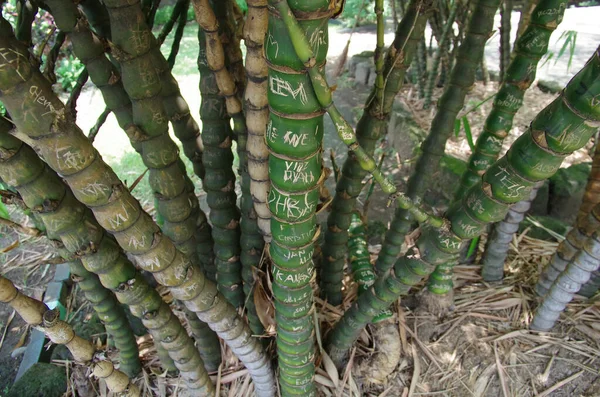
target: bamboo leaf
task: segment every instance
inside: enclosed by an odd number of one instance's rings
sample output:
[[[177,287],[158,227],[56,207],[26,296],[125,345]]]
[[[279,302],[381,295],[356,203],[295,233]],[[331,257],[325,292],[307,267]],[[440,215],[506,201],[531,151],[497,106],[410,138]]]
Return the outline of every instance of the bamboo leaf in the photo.
[[[456,119],[454,123],[454,133],[455,137],[458,137],[460,133],[461,121],[460,119]]]
[[[467,139],[467,141],[472,152],[476,151],[475,150],[475,144],[474,144],[470,126],[470,124],[467,117],[463,115],[462,121],[463,119],[463,125],[465,130],[465,134]]]
[[[0,202],[0,217],[9,220],[10,218],[6,205],[1,201]]]

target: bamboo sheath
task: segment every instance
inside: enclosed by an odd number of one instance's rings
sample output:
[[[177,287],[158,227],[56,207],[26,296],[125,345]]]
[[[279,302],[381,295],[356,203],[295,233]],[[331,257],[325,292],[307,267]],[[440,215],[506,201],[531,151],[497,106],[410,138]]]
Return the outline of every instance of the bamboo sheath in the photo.
[[[147,214],[142,211],[139,204],[100,157],[78,127],[69,120],[63,105],[52,92],[51,87],[29,62],[27,52],[14,41],[9,23],[0,19],[0,48],[4,48],[4,56],[0,58],[0,90],[1,98],[8,111],[15,115],[14,121],[20,133],[48,164],[52,168],[59,172],[70,187],[78,200],[90,207],[101,226],[111,232],[120,246],[128,253],[133,255],[141,268],[153,273],[158,282],[170,288],[175,298],[182,301],[225,340],[247,367],[255,382],[255,387],[259,395],[270,395],[273,388],[273,373],[260,345],[249,337],[250,331],[235,311],[216,290],[214,284],[206,280],[201,271],[176,249],[171,240],[161,234],[158,227]],[[91,191],[85,189],[93,185],[97,187]],[[150,70],[142,64],[142,71]],[[135,38],[144,38],[137,34]]]
[[[455,119],[462,108],[468,89],[473,85],[476,71],[481,61],[485,44],[491,33],[493,26],[493,19],[499,4],[499,0],[476,0],[464,39],[459,48],[456,63],[453,69],[449,83],[438,103],[437,112],[432,122],[429,134],[421,146],[422,154],[418,160],[414,171],[408,182],[407,191],[407,196],[414,200],[422,197],[438,168],[439,162],[444,153],[446,142],[453,130]],[[412,216],[405,210],[398,208],[385,238],[376,266],[378,273],[385,273],[391,268],[400,252],[405,236],[410,229],[413,221]]]
[[[518,37],[513,51],[514,57],[508,67],[501,86],[494,100],[493,107],[486,120],[482,131],[476,142],[475,150],[469,159],[467,169],[462,177],[460,185],[455,194],[455,199],[459,200],[468,189],[480,181],[481,176],[498,157],[502,148],[503,141],[510,132],[515,115],[522,105],[525,92],[534,82],[539,61],[547,51],[549,39],[552,33],[561,22],[567,2],[566,0],[540,0],[533,12],[529,23],[524,32]]]
[[[122,396],[133,397],[140,397],[140,390],[129,378],[126,374],[114,368],[112,363],[98,355],[92,343],[76,335],[70,325],[60,319],[58,310],[51,310],[43,303],[25,295],[18,291],[12,282],[0,275],[0,301],[9,305],[21,316],[26,323],[37,328],[46,334],[53,343],[65,345],[71,353],[76,362],[90,366],[93,375],[104,380],[109,390]]]
[[[377,142],[386,134],[391,110],[396,96],[403,84],[405,73],[411,63],[419,40],[423,33],[431,6],[429,2],[417,0],[410,3],[396,31],[394,40],[385,56],[383,74],[386,78],[383,96],[378,94],[376,88],[373,88],[356,128],[356,134],[359,143],[369,155],[373,155]],[[335,304],[341,303],[343,271],[347,252],[348,230],[357,199],[363,187],[362,182],[367,174],[353,156],[349,155],[343,165],[342,170],[336,185],[336,191],[328,217],[323,248],[323,258],[324,264],[320,275],[321,289],[328,302]]]
[[[202,366],[202,361],[191,340],[169,307],[123,254],[113,239],[105,233],[88,209],[78,201],[56,173],[50,169],[40,160],[32,149],[7,133],[0,135],[0,146],[3,150],[0,163],[0,176],[19,191],[26,205],[36,212],[46,227],[49,237],[60,241],[65,250],[79,259],[84,269],[75,264],[76,275],[82,277],[85,271],[96,274],[104,287],[114,292],[121,303],[126,304],[134,315],[140,319],[156,341],[160,342],[175,362],[190,389],[212,389],[212,384]],[[86,191],[92,194],[97,186],[93,185]],[[83,280],[82,289],[86,290],[89,281]],[[137,359],[137,346],[134,338],[132,342],[136,348],[135,353]],[[100,300],[102,296],[95,296],[93,300]]]
[[[336,325],[328,337],[328,350],[336,365],[342,365],[349,350],[366,324],[372,321],[373,317],[396,300],[435,269],[435,273],[430,275],[430,286],[441,292],[451,289],[452,269],[464,242],[470,240],[484,232],[488,224],[503,219],[510,205],[528,196],[535,183],[551,176],[558,170],[562,161],[567,155],[584,146],[600,125],[600,103],[597,99],[600,94],[600,47],[579,73],[572,79],[559,97],[537,115],[527,132],[515,141],[505,156],[498,161],[484,174],[482,181],[469,190],[463,199],[452,206],[445,215],[451,224],[449,229],[425,229],[414,245],[403,257],[398,259],[390,274],[386,277],[379,276],[372,288],[362,294]]]

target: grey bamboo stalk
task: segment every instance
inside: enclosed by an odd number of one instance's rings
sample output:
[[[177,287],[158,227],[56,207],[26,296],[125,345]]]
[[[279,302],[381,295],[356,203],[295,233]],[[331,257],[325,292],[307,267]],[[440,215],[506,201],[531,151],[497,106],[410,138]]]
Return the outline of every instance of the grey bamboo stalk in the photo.
[[[52,342],[66,346],[76,361],[89,366],[93,375],[104,380],[109,390],[120,395],[130,397],[140,397],[140,390],[123,372],[116,370],[111,362],[98,356],[92,343],[76,335],[70,325],[60,319],[58,310],[51,310],[43,303],[25,295],[18,291],[12,282],[0,275],[0,301],[9,305],[21,316],[26,323],[39,329],[46,334]]]
[[[600,229],[600,202],[594,206],[594,208],[584,217],[580,218],[574,227],[570,230],[565,239],[559,245],[550,262],[542,272],[536,285],[535,290],[538,296],[544,297],[557,278],[565,269],[569,262],[573,260],[577,253],[582,249],[585,242],[592,234]]]
[[[529,198],[521,201],[511,206],[504,220],[498,223],[494,224],[492,231],[488,240],[482,261],[482,276],[484,280],[489,282],[502,281],[504,274],[504,265],[508,252],[510,244],[519,227],[537,194],[539,189],[543,183],[538,183],[531,191]]]
[[[250,189],[256,212],[258,217],[257,222],[266,242],[270,242],[271,237],[270,222],[271,215],[268,205],[267,200],[270,183],[268,172],[268,150],[265,141],[265,136],[269,113],[267,98],[267,80],[268,68],[263,53],[263,45],[266,33],[268,20],[267,4],[269,0],[248,0],[248,12],[243,32],[246,48],[246,60],[245,64],[247,76],[247,86],[244,94],[246,122],[248,133],[247,151],[248,155],[248,171],[250,175]]]
[[[0,96],[8,111],[12,114],[20,136],[28,141],[51,168],[60,173],[78,199],[90,208],[101,226],[109,231],[124,250],[133,256],[140,267],[152,273],[158,282],[168,287],[175,298],[181,300],[217,333],[248,368],[259,396],[272,396],[274,388],[274,373],[260,343],[250,337],[251,332],[233,306],[229,305],[213,283],[205,279],[201,271],[176,249],[172,241],[161,233],[159,228],[149,215],[142,210],[139,204],[110,168],[104,163],[85,135],[68,117],[63,104],[52,91],[51,86],[28,60],[27,51],[14,39],[10,25],[6,20],[0,18],[0,48],[11,49],[0,60]],[[135,39],[126,44],[134,44],[146,36],[133,28]],[[143,64],[138,66],[144,71],[153,69]],[[123,9],[129,12],[134,8],[130,6]],[[43,95],[46,101],[38,100]],[[137,57],[130,62],[140,61]],[[156,315],[164,314],[161,310]]]
[[[600,272],[598,269],[592,273],[589,281],[582,286],[578,294],[588,298],[592,298],[600,289]]]
[[[0,176],[17,189],[22,196],[25,204],[34,210],[45,225],[49,237],[56,240],[57,246],[78,257],[87,271],[97,274],[103,286],[113,291],[121,303],[126,304],[134,315],[140,318],[155,340],[160,342],[174,361],[189,389],[210,392],[213,387],[203,367],[202,361],[192,342],[176,317],[162,300],[160,296],[135,269],[133,265],[122,253],[116,244],[104,231],[87,208],[75,198],[56,173],[40,160],[31,148],[5,132],[1,136],[1,149]],[[86,194],[93,194],[99,186],[92,184],[86,190]],[[81,275],[80,269],[76,269],[76,275]]]
[[[589,281],[592,273],[598,270],[600,263],[600,236],[595,233],[586,240],[583,247],[571,262],[566,267],[549,289],[541,304],[537,309],[530,327],[535,330],[544,331],[549,331],[554,325],[568,304],[583,285]]]

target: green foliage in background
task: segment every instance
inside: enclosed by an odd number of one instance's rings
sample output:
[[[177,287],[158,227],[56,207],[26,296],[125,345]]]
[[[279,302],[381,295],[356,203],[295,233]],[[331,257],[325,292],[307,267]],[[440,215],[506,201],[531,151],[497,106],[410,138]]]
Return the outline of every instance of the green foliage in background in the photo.
[[[79,59],[72,55],[67,55],[57,61],[56,72],[57,81],[61,86],[64,91],[70,92],[75,86],[80,73],[84,70],[84,66]]]

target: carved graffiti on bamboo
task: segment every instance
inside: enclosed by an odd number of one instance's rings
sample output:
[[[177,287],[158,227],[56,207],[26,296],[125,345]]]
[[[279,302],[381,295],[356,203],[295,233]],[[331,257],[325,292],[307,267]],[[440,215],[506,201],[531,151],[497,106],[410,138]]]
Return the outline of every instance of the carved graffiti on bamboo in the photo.
[[[278,136],[277,132],[277,128],[273,126],[273,124],[272,120],[269,120],[267,127],[266,134],[267,140],[271,142],[275,142]]]
[[[513,180],[510,173],[503,167],[499,167],[500,171],[497,172],[494,176],[499,178],[499,182],[504,189],[504,195],[508,198],[518,198],[523,196],[525,192],[526,187],[520,184]]]
[[[315,54],[318,54],[321,47],[322,46],[327,46],[327,43],[325,31],[322,29],[317,29],[312,32],[309,39],[309,42],[312,49]]]
[[[290,221],[301,219],[316,210],[317,201],[309,201],[309,195],[305,194],[302,201],[292,197],[277,193],[272,189],[269,194],[269,204],[275,206],[274,212],[278,214],[283,214]]]
[[[0,57],[3,59],[0,62],[0,69],[4,69],[10,66],[14,71],[20,77],[22,81],[26,81],[26,77],[23,75],[21,69],[23,65],[27,69],[29,69],[28,65],[28,61],[27,57],[18,51],[11,48],[6,48],[2,47],[4,48],[0,48]],[[23,61],[23,63],[20,62]]]
[[[311,260],[312,260],[314,250],[301,249],[299,250],[288,250],[284,253],[283,257],[288,261],[294,260],[294,259],[298,258],[299,263],[302,265],[307,263]]]
[[[307,146],[307,143],[308,135],[304,133],[298,134],[297,134],[292,131],[287,131],[284,135],[283,139],[285,144],[289,145],[295,148],[299,146]]]
[[[266,42],[267,48],[271,46],[275,47],[275,58],[277,58],[278,57],[279,45],[277,41],[274,37],[270,31],[268,33]]]
[[[45,97],[42,93],[42,88],[38,87],[39,86],[32,85],[29,90],[30,95],[36,103],[41,104],[45,108],[46,112],[41,115],[44,116],[51,114],[57,114],[58,112],[50,100]]]
[[[316,181],[316,178],[312,170],[308,170],[309,162],[307,161],[285,161],[285,169],[283,177],[284,182],[300,183],[299,182],[306,184],[311,183]]]
[[[294,89],[289,81],[287,81],[278,76],[269,76],[269,87],[271,92],[276,95],[286,97],[290,96],[294,99],[299,99],[304,106],[308,101],[308,97],[303,82],[299,82],[296,88]]]
[[[124,224],[129,221],[129,213],[124,204],[122,204],[120,209],[116,209],[118,210],[109,218],[108,219],[109,224],[113,230],[117,230]]]

